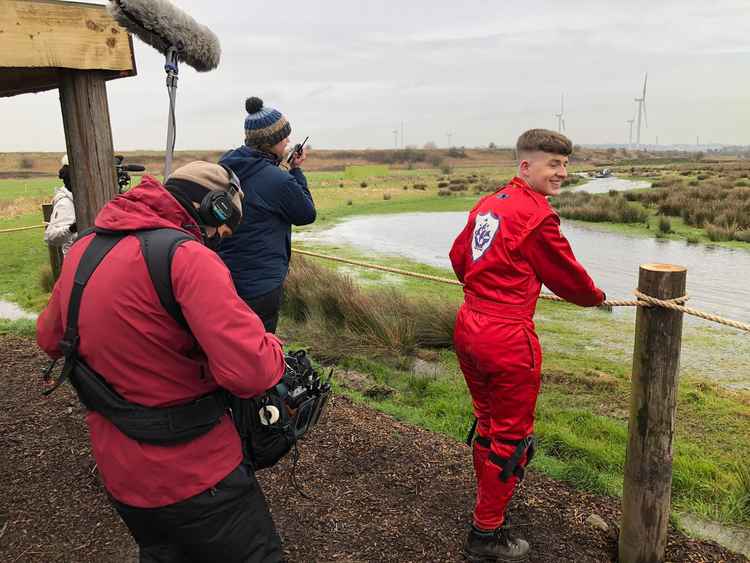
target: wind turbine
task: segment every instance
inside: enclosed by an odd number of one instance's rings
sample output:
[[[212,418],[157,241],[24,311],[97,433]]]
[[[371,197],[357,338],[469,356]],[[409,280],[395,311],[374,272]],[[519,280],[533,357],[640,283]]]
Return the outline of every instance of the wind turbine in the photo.
[[[452,131],[448,131],[446,134],[448,142],[448,148],[452,148],[452,139],[453,133]]]
[[[394,135],[394,146],[397,150],[398,146],[398,137],[399,133],[398,129],[394,129],[392,132]]]
[[[633,128],[633,124],[635,120],[635,118],[628,120],[625,122],[629,124],[629,136],[628,147],[631,148],[632,146]]]
[[[564,94],[561,94],[561,108],[560,113],[554,114],[558,121],[558,132],[561,133],[565,131],[564,110]]]
[[[635,102],[638,103],[637,131],[637,144],[640,148],[641,142],[641,122],[642,116],[645,125],[647,128],[647,115],[645,102],[646,98],[646,94],[647,80],[648,75],[646,72],[644,80],[642,95],[640,98],[635,98]]]

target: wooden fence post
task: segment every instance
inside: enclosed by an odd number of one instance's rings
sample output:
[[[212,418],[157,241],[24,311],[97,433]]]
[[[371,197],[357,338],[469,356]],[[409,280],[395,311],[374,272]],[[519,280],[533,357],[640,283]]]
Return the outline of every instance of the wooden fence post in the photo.
[[[660,563],[664,561],[671,502],[673,444],[683,313],[660,307],[639,307],[637,313],[632,378],[632,393],[629,418],[629,437],[624,472],[623,511],[619,542],[619,563]],[[666,264],[643,264],[640,268],[638,289],[642,293],[661,300],[677,298],[685,295],[687,269],[683,267]]]
[[[98,71],[65,70],[60,70],[60,97],[67,148],[70,165],[70,177],[75,195],[74,200],[78,233],[93,226],[95,216],[104,205],[117,195],[118,189],[114,164],[113,145],[106,90],[105,73]]]
[[[61,248],[53,245],[48,245],[51,269],[54,281],[58,280],[62,264],[63,256]],[[42,207],[44,222],[49,224],[53,209],[53,204],[43,204]]]

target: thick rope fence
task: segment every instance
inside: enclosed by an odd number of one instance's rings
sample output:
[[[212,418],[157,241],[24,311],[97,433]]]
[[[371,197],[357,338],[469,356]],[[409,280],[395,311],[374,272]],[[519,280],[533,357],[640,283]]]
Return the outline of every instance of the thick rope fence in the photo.
[[[745,323],[693,308],[684,306],[688,298],[688,295],[668,300],[660,300],[644,294],[636,289],[634,293],[638,300],[605,300],[600,306],[607,307],[661,307],[674,310],[712,322],[734,328],[746,332],[750,332],[750,324]],[[293,252],[300,255],[323,259],[370,269],[441,283],[457,286],[463,285],[459,280],[425,274],[354,260],[293,248]],[[565,302],[565,300],[553,294],[543,293],[538,298],[552,301]]]
[[[715,314],[684,306],[687,296],[669,300],[660,300],[644,294],[635,289],[634,293],[638,300],[606,300],[599,306],[606,307],[661,307],[674,310],[712,322],[734,328],[746,332],[750,332],[750,324],[727,318]],[[459,280],[415,272],[336,256],[299,249],[300,248],[291,248],[297,254],[307,256],[394,274],[461,287],[464,285]],[[16,232],[45,227],[45,224],[0,230],[0,234]],[[565,302],[565,300],[555,295],[543,292],[538,298],[551,301]]]

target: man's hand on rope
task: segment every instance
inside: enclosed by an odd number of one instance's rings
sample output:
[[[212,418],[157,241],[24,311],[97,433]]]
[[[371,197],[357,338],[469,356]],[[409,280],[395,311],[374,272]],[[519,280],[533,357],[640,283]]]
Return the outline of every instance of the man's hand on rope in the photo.
[[[611,304],[607,303],[607,298],[606,294],[602,290],[603,297],[602,301],[599,305],[595,306],[599,309],[610,313],[613,311],[613,307]]]

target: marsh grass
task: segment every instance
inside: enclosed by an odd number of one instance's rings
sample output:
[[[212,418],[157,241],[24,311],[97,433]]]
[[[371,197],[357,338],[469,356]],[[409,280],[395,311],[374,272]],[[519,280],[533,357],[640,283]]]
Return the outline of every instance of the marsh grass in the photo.
[[[645,223],[649,214],[640,205],[629,202],[623,195],[617,192],[606,194],[592,194],[584,192],[564,192],[552,199],[551,203],[563,218],[595,222],[632,223]]]
[[[323,347],[329,357],[341,357],[351,352],[398,356],[411,355],[417,347],[445,348],[451,346],[456,312],[456,303],[409,298],[402,292],[390,286],[364,292],[351,278],[298,256],[294,256],[285,285],[284,313],[299,323],[307,323],[320,341],[325,343]]]

